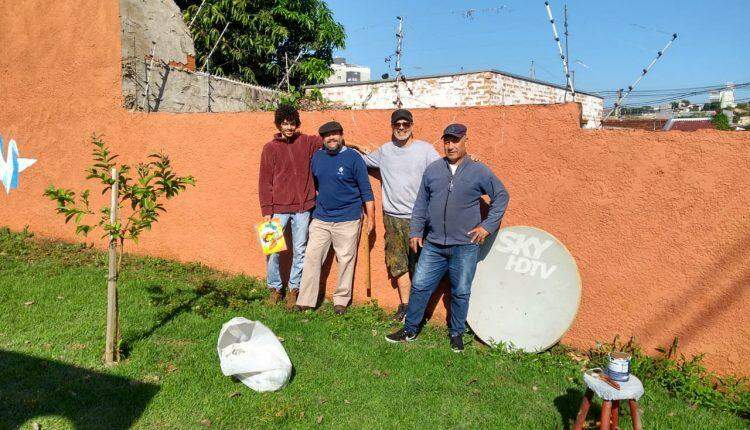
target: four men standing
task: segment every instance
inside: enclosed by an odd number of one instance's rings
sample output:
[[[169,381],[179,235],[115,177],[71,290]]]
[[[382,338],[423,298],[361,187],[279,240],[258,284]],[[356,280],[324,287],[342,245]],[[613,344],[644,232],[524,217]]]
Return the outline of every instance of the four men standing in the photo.
[[[404,328],[386,337],[390,342],[413,341],[419,332],[427,303],[443,276],[448,272],[451,282],[450,344],[455,351],[463,350],[462,335],[465,329],[470,289],[477,263],[480,245],[488,235],[497,230],[508,203],[508,194],[501,182],[486,166],[466,156],[467,128],[459,123],[446,128],[442,137],[446,157],[441,159],[430,143],[412,139],[413,116],[408,110],[398,109],[391,116],[392,139],[374,151],[361,155],[344,145],[342,125],[330,121],[319,128],[320,138],[298,134],[299,114],[292,107],[282,106],[276,112],[275,122],[280,132],[264,148],[261,158],[260,197],[262,212],[266,219],[279,218],[284,226],[291,221],[294,251],[287,298],[287,308],[296,303],[297,310],[314,309],[318,299],[321,266],[333,244],[339,268],[338,285],[333,295],[335,313],[344,313],[351,299],[353,275],[364,206],[367,233],[374,231],[374,203],[366,168],[379,168],[382,175],[386,262],[390,276],[396,280],[401,301],[395,317],[407,319]],[[270,302],[279,301],[282,284],[278,271],[278,255],[268,257],[267,282],[271,292]],[[480,209],[483,194],[490,197],[489,215],[482,220]],[[307,244],[307,234],[310,211],[314,206]]]

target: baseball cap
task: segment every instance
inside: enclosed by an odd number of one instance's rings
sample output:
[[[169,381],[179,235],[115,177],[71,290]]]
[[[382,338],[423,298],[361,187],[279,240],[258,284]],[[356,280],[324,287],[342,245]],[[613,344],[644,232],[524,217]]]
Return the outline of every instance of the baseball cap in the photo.
[[[455,137],[462,138],[466,135],[467,131],[467,127],[462,124],[455,123],[447,126],[443,133],[443,137],[447,135],[453,136]]]
[[[405,109],[397,109],[392,113],[391,118],[391,124],[395,124],[398,120],[406,120],[410,122],[411,124],[413,121],[413,117],[411,112]]]

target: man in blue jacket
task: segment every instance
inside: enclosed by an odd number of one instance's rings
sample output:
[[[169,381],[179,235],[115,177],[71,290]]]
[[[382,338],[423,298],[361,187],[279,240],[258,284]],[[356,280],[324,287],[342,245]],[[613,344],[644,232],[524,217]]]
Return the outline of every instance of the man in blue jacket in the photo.
[[[338,285],[333,294],[334,311],[337,315],[345,313],[352,296],[352,288],[361,222],[364,207],[366,215],[366,228],[369,235],[374,229],[374,200],[366,166],[361,156],[356,151],[349,149],[344,145],[343,128],[338,122],[333,121],[320,126],[319,133],[323,139],[323,148],[316,151],[312,158],[311,168],[317,190],[316,205],[313,214],[313,220],[309,227],[309,235],[299,294],[296,302],[298,310],[314,309],[318,298],[321,267],[332,244],[335,252],[339,270]]]
[[[464,350],[462,336],[465,330],[471,286],[478,261],[479,247],[490,234],[498,229],[509,200],[508,193],[503,184],[489,168],[467,156],[467,127],[461,124],[451,124],[444,131],[442,139],[444,145],[445,157],[430,164],[425,171],[413,210],[410,226],[410,245],[415,252],[419,246],[422,250],[413,280],[404,328],[386,336],[387,341],[394,342],[412,341],[416,339],[427,304],[442,278],[447,272],[451,282],[451,290],[449,331],[451,348],[458,353]],[[482,195],[490,196],[490,208],[486,219],[482,219],[480,209]]]

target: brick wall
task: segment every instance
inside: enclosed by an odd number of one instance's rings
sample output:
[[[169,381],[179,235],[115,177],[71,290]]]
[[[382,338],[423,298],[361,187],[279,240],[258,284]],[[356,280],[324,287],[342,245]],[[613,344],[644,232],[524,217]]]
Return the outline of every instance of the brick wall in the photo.
[[[563,103],[565,96],[564,89],[491,71],[435,77],[417,78],[408,80],[407,85],[401,84],[399,91],[404,107],[409,108],[486,106],[493,105],[542,104]],[[329,100],[359,109],[389,109],[395,107],[396,91],[393,81],[384,81],[351,85],[337,85],[320,87],[323,96]],[[603,99],[585,94],[577,93],[575,101],[582,104],[582,124],[587,128],[596,128],[600,126],[603,108]],[[572,100],[568,93],[567,101]]]

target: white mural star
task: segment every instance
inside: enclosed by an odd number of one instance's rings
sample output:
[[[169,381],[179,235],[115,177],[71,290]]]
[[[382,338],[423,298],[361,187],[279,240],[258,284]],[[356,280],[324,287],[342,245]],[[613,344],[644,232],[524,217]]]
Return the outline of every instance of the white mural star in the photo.
[[[19,173],[34,164],[38,160],[34,159],[19,158],[17,145],[14,139],[9,140],[7,157],[3,157],[3,150],[4,144],[1,134],[0,136],[0,180],[3,184],[7,195],[13,189],[18,188],[18,179]]]

